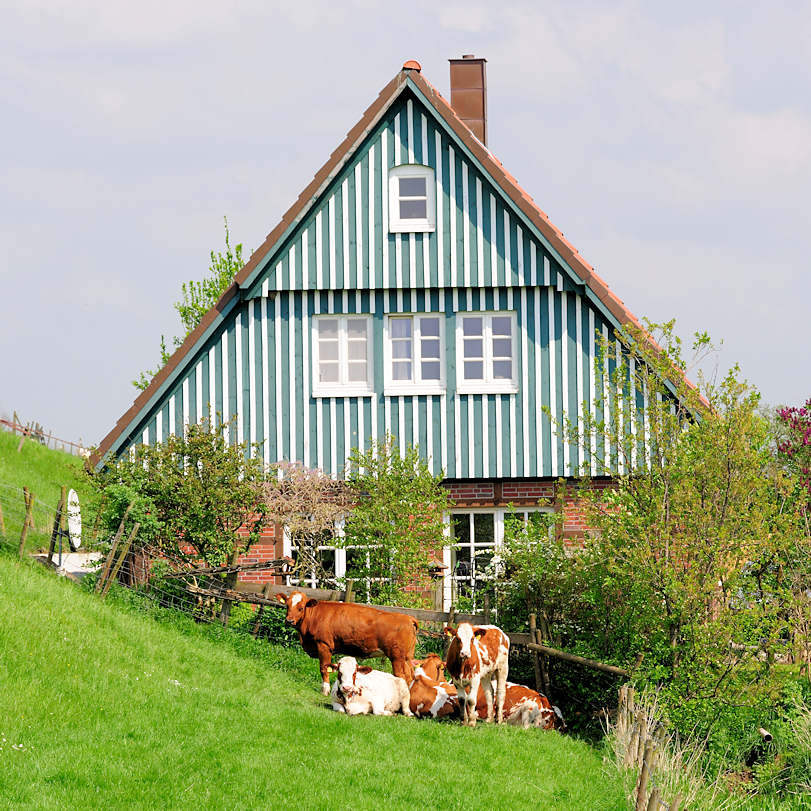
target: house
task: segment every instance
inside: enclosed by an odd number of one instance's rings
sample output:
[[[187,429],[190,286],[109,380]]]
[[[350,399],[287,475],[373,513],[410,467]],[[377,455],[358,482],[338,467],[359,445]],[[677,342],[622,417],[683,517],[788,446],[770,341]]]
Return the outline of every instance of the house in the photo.
[[[444,552],[447,602],[453,585],[473,591],[501,537],[508,502],[528,512],[555,496],[558,477],[575,477],[583,462],[576,447],[565,442],[546,412],[577,421],[584,407],[593,409],[603,382],[594,371],[596,333],[615,342],[615,329],[635,319],[487,148],[486,60],[467,57],[450,60],[451,99],[449,104],[423,76],[417,61],[405,62],[239,274],[232,285],[101,443],[100,454],[120,455],[139,443],[153,443],[208,415],[235,416],[238,440],[261,443],[265,461],[295,460],[340,477],[350,451],[390,432],[401,444],[416,443],[435,472],[443,471],[456,506],[452,519],[452,543]],[[558,506],[565,511],[564,534],[577,537],[586,529],[576,500],[566,497]],[[268,537],[266,546],[253,549],[252,560],[290,552],[290,539]],[[334,552],[336,575],[344,573],[346,550]]]

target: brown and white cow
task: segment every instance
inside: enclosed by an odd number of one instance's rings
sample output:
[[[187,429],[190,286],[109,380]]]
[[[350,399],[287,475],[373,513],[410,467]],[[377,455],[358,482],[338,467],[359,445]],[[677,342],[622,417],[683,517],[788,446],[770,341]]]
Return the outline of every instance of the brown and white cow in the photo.
[[[446,658],[446,667],[458,691],[458,696],[463,712],[463,724],[475,727],[477,718],[476,705],[480,684],[484,691],[487,707],[486,721],[492,722],[494,713],[493,700],[495,695],[497,724],[503,722],[503,710],[508,670],[509,638],[505,632],[493,625],[475,626],[468,623],[460,623],[456,629],[446,625],[444,631],[451,639]],[[495,692],[492,683],[493,679],[496,683]]]
[[[460,714],[456,687],[444,680],[444,661],[436,654],[431,654],[423,661],[416,660],[412,663],[415,667],[413,680],[410,685],[410,707],[413,714],[418,717],[443,718]]]
[[[336,665],[330,665],[328,669],[338,674],[331,691],[333,710],[351,715],[371,714],[389,716],[401,711],[405,716],[411,716],[409,688],[403,678],[365,666],[359,666],[352,656],[343,656]]]
[[[427,657],[422,660],[413,660],[414,669],[416,674],[420,668],[422,673],[430,679],[437,682],[446,682],[445,677],[445,661],[437,654],[432,652]]]
[[[370,606],[360,604],[315,600],[299,591],[295,591],[289,595],[277,594],[277,600],[287,606],[286,621],[298,630],[302,647],[309,656],[319,659],[323,695],[329,695],[329,667],[334,653],[361,658],[384,655],[390,659],[394,675],[404,679],[407,685],[413,680],[412,660],[416,643],[417,621],[408,615],[382,611]]]
[[[535,727],[546,729],[557,729],[565,732],[566,727],[562,714],[558,707],[552,705],[546,696],[522,685],[507,682],[505,694],[504,709],[504,718],[506,723],[524,728]],[[483,720],[487,718],[488,708],[484,691],[480,689],[476,706],[478,717]]]

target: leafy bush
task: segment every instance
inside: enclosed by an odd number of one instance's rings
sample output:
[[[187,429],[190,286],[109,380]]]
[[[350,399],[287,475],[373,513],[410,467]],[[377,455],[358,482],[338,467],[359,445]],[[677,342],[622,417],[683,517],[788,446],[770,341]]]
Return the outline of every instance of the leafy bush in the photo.
[[[249,455],[245,444],[228,444],[226,433],[232,426],[211,424],[207,419],[189,426],[182,436],[170,435],[160,444],[138,446],[134,453],[115,460],[108,459],[100,472],[91,475],[101,507],[102,537],[111,537],[129,508],[128,523],[141,522],[138,542],[159,555],[182,560],[202,560],[211,565],[224,565],[235,551],[246,551],[259,537],[267,521],[262,486],[265,477],[261,457]]]
[[[355,578],[359,599],[385,604],[417,605],[423,603],[430,588],[432,561],[445,542],[444,516],[450,506],[447,492],[441,485],[441,476],[434,476],[416,447],[408,446],[403,454],[389,435],[384,441],[372,443],[364,453],[353,449],[347,473],[347,484],[352,492],[355,506],[346,516],[342,537],[337,540],[347,548],[347,577]]]

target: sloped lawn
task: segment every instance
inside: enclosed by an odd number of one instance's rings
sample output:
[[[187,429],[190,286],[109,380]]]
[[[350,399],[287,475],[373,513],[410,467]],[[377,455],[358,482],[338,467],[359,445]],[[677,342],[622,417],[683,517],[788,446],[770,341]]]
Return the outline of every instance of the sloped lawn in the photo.
[[[0,555],[0,807],[75,808],[85,807],[338,808],[625,808],[620,780],[586,744],[551,733],[479,725],[476,729],[403,718],[346,718],[327,709],[319,691],[315,663],[299,652],[197,625],[162,611],[153,617],[124,604],[126,595],[104,602],[44,570]]]

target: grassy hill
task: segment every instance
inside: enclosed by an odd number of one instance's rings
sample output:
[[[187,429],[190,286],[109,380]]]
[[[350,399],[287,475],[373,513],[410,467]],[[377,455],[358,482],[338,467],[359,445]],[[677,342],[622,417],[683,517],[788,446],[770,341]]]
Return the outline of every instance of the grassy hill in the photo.
[[[31,439],[26,439],[21,450],[17,451],[20,437],[0,429],[0,509],[2,509],[7,538],[12,545],[18,541],[24,515],[23,487],[27,487],[35,496],[34,521],[34,530],[30,533],[27,548],[31,550],[47,544],[55,510],[59,499],[61,486],[76,489],[83,505],[88,501],[89,488],[82,472],[82,459],[62,451],[49,449]]]
[[[554,733],[480,725],[474,731],[455,724],[401,718],[345,717],[330,711],[319,691],[315,662],[297,650],[281,648],[157,610],[150,616],[125,604],[132,597],[112,594],[107,603],[44,570],[0,554],[0,659],[4,676],[0,681],[0,807],[205,807],[465,808],[474,807],[625,809],[625,791],[616,772],[587,744]]]

